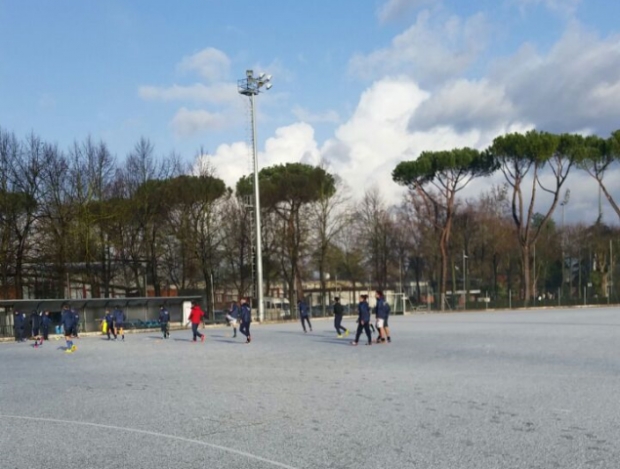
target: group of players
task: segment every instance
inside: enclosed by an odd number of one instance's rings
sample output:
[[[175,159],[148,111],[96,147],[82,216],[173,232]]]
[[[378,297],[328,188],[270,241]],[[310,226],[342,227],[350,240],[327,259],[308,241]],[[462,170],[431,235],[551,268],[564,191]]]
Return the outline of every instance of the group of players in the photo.
[[[372,331],[379,333],[375,343],[382,343],[391,342],[390,331],[388,323],[390,312],[390,308],[382,291],[378,289],[375,293],[376,303],[374,309],[376,329],[371,322],[371,309],[368,303],[368,295],[361,295],[357,308],[358,312],[356,337],[350,344],[356,347],[363,331],[368,338],[366,346],[373,344]],[[246,344],[251,343],[250,325],[252,321],[250,304],[249,299],[243,298],[240,305],[234,300],[226,316],[228,325],[233,328],[233,338],[237,337],[237,330],[246,337]],[[61,326],[64,331],[66,346],[65,353],[74,353],[77,348],[73,342],[73,338],[78,336],[79,315],[67,305],[63,305],[61,316]],[[124,325],[126,318],[125,314],[119,306],[112,311],[106,309],[103,321],[103,330],[107,335],[108,340],[117,340],[119,336],[124,341]],[[39,316],[34,313],[31,319],[32,334],[35,338],[35,348],[41,345],[48,340],[51,321],[48,311]],[[198,303],[193,301],[188,321],[192,328],[193,342],[205,341],[205,335],[200,332],[199,328],[204,319],[204,312]],[[342,325],[344,310],[339,297],[335,297],[333,306],[334,324],[338,338],[349,336],[349,330]],[[304,333],[312,332],[312,327],[310,319],[310,309],[305,301],[300,300],[297,306]],[[160,308],[159,321],[163,338],[170,338],[170,314],[163,304]],[[18,341],[24,341],[23,332],[26,317],[23,313],[15,312],[15,321],[16,337]],[[42,331],[40,336],[40,326]]]
[[[37,348],[43,345],[44,342],[49,340],[49,335],[52,324],[52,320],[49,311],[39,312],[33,311],[30,316],[29,321],[24,313],[15,310],[14,317],[14,325],[16,341],[21,342],[27,341],[24,335],[26,323],[29,322],[31,334],[30,335],[34,340],[34,347]],[[79,321],[79,314],[75,311],[70,309],[68,305],[64,305],[61,314],[61,323],[67,343],[67,352],[70,353],[76,350],[73,339],[78,337]]]
[[[390,331],[388,323],[390,312],[390,307],[386,300],[382,290],[375,291],[376,305],[374,309],[376,329],[371,322],[371,309],[368,303],[368,295],[361,295],[357,308],[358,312],[356,337],[350,344],[357,347],[362,332],[365,332],[368,340],[366,345],[373,345],[372,332],[378,332],[378,337],[375,343],[391,343]],[[339,297],[335,297],[333,306],[334,324],[338,338],[342,338],[349,335],[349,330],[342,326],[342,322],[344,314],[344,308],[341,303]],[[301,299],[298,303],[298,310],[304,334],[308,332],[306,325],[307,323],[310,332],[312,332],[312,326],[310,320],[309,308],[306,302]]]

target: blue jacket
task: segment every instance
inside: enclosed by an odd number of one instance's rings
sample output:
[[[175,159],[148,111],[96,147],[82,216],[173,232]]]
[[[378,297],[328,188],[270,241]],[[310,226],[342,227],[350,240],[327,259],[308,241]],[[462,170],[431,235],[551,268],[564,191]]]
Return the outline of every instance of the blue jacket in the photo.
[[[231,308],[229,313],[231,317],[235,319],[239,319],[239,306],[236,304],[234,304]]]
[[[301,301],[298,305],[298,307],[301,317],[307,317],[309,314],[309,308],[307,304],[303,301]]]
[[[65,329],[66,330],[72,328],[75,324],[75,314],[72,310],[66,309],[68,310],[63,310],[61,317],[61,324]]]
[[[159,319],[160,323],[165,324],[167,324],[170,320],[170,314],[167,309],[163,308],[165,309],[160,310],[159,317]]]
[[[371,317],[370,308],[367,301],[363,301],[358,304],[358,320],[360,321],[369,322]]]
[[[40,326],[40,317],[38,313],[37,312],[33,312],[30,317],[30,323],[32,328],[35,329],[39,328]]]
[[[124,322],[125,322],[125,315],[122,310],[118,309],[114,309],[113,315],[114,321],[117,327],[122,327]]]
[[[41,324],[43,328],[48,328],[51,324],[52,321],[50,316],[44,314],[41,318]]]
[[[241,307],[240,316],[240,320],[245,323],[250,323],[251,321],[251,310],[250,306],[246,303],[244,303]]]
[[[111,327],[112,326],[114,321],[114,317],[112,313],[108,312],[104,318],[109,327]]]
[[[23,313],[18,313],[14,315],[14,326],[17,328],[23,328],[25,324],[25,314]]]
[[[378,298],[377,301],[375,309],[375,313],[377,318],[380,319],[387,319],[388,316],[390,311],[390,308],[388,304],[385,300],[384,298]]]

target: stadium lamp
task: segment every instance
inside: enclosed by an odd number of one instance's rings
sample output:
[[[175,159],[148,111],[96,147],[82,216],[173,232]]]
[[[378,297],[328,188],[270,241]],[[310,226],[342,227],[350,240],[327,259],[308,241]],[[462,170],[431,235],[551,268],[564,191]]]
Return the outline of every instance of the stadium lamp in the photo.
[[[271,80],[272,76],[262,72],[258,76],[254,76],[253,70],[246,70],[246,78],[238,81],[238,92],[242,95],[250,97],[252,136],[253,165],[254,175],[254,209],[256,245],[256,282],[258,314],[260,323],[264,321],[263,278],[261,226],[259,188],[256,125],[255,97],[261,92],[261,88],[268,90],[272,88]]]

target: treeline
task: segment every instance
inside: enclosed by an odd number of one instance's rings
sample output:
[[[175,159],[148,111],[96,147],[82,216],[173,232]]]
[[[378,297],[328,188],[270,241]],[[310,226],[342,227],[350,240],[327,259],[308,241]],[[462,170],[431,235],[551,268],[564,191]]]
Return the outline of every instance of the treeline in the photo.
[[[413,283],[412,301],[421,301],[426,292],[436,295],[435,305],[444,305],[446,291],[478,289],[497,299],[510,293],[527,301],[538,294],[563,290],[565,295],[581,296],[581,286],[591,284],[592,292],[607,296],[612,290],[614,245],[618,231],[599,222],[593,226],[554,223],[552,215],[562,205],[568,173],[580,170],[594,178],[620,217],[620,210],[605,185],[605,174],[618,162],[620,131],[607,139],[531,132],[501,136],[485,152],[469,149],[422,153],[415,161],[401,162],[393,172],[394,181],[409,188],[402,204],[387,205],[378,187],[370,188],[361,200],[351,198],[347,185],[325,167],[294,163],[266,168],[259,173],[263,224],[263,259],[266,292],[282,287],[292,302],[304,292],[305,281],[316,278],[323,292],[337,282],[386,288]],[[142,138],[122,161],[111,154],[106,144],[87,139],[64,150],[32,134],[23,140],[0,128],[0,296],[63,298],[78,278],[95,296],[108,297],[113,289],[132,295],[146,294],[147,284],[158,296],[173,288],[179,291],[203,290],[211,307],[214,292],[231,291],[237,296],[252,294],[253,264],[252,175],[242,178],[234,188],[226,187],[206,158],[187,166],[177,154],[157,155],[151,142]],[[469,182],[500,171],[506,182],[470,201],[458,194]]]

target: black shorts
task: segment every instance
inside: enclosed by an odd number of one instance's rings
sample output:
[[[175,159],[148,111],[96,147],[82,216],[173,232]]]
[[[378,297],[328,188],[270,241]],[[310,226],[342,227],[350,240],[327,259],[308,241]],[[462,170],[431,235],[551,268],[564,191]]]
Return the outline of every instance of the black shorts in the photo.
[[[69,327],[65,327],[64,330],[65,331],[64,334],[66,337],[69,336],[75,335],[75,326],[71,326]]]

